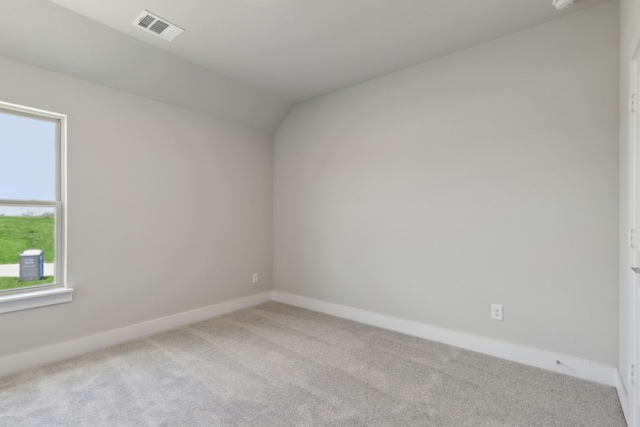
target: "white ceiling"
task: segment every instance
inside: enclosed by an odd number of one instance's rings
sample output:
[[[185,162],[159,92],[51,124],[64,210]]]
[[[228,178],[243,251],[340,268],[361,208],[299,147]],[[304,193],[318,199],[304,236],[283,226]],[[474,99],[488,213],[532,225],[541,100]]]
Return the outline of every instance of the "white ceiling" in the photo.
[[[299,102],[398,70],[559,17],[560,13],[551,6],[550,0],[197,0],[51,0],[56,3],[152,45],[288,100]],[[187,30],[178,39],[168,42],[133,26],[132,21],[145,9]],[[603,1],[601,0],[579,0],[565,14]]]
[[[272,131],[293,104],[384,75],[602,3],[607,0],[577,0],[573,7],[561,12],[556,11],[548,0],[171,0],[0,0],[0,54],[103,84],[210,113]],[[184,33],[171,43],[133,26],[132,22],[145,9],[185,29]],[[272,111],[246,120],[241,117],[243,108],[265,109]],[[163,95],[158,92],[177,85],[182,90]],[[155,72],[150,83],[145,71]],[[46,52],[55,45],[56,56]],[[204,96],[219,96],[216,102]]]

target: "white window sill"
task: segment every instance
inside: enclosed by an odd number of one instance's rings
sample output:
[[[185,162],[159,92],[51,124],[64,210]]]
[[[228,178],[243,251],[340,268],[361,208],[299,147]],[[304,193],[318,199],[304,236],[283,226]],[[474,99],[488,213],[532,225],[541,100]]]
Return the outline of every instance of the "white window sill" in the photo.
[[[59,287],[52,289],[27,291],[19,293],[9,294],[4,296],[0,295],[0,313],[15,311],[62,303],[71,302],[73,294],[73,288],[67,288]]]

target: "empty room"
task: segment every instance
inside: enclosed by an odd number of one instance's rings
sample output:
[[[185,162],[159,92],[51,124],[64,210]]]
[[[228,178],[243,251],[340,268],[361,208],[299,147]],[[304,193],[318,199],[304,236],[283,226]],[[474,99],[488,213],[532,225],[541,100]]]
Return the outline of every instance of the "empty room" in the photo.
[[[184,0],[0,0],[0,426],[640,426],[640,289],[640,125],[637,94],[640,89],[640,0],[426,0]]]

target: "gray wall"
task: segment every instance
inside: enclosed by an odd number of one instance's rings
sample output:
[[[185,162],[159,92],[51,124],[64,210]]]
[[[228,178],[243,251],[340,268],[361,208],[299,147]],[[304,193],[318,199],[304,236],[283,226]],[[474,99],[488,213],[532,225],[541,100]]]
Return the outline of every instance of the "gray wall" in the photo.
[[[630,195],[631,173],[629,167],[630,157],[629,120],[630,116],[628,108],[629,96],[631,92],[630,81],[630,65],[636,49],[640,42],[640,0],[621,0],[620,5],[620,162],[620,303],[620,334],[619,371],[626,389],[628,385],[629,373],[629,367],[633,362],[628,355],[632,345],[629,341],[628,329],[632,314],[629,309],[631,302],[630,293],[634,278],[630,268],[632,264],[632,252],[628,244],[628,236],[629,230],[637,219],[631,217]]]
[[[5,59],[0,58],[0,96],[3,101],[68,114],[68,282],[75,290],[73,303],[0,314],[0,357],[265,291],[272,288],[272,137],[212,118]],[[252,272],[260,273],[260,285],[251,285]]]
[[[296,106],[275,135],[274,202],[274,283],[277,290],[583,358],[613,366],[618,364],[618,290],[617,286],[618,242],[618,2],[610,2],[473,48]],[[490,303],[504,304],[504,322],[490,321]]]

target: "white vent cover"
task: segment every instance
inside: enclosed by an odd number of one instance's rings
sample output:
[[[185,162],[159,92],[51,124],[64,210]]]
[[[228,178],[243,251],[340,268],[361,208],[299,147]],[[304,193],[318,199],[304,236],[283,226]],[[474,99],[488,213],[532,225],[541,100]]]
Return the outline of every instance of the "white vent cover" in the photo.
[[[185,30],[145,10],[134,20],[133,25],[144,30],[159,36],[166,40],[171,41],[174,39]]]

